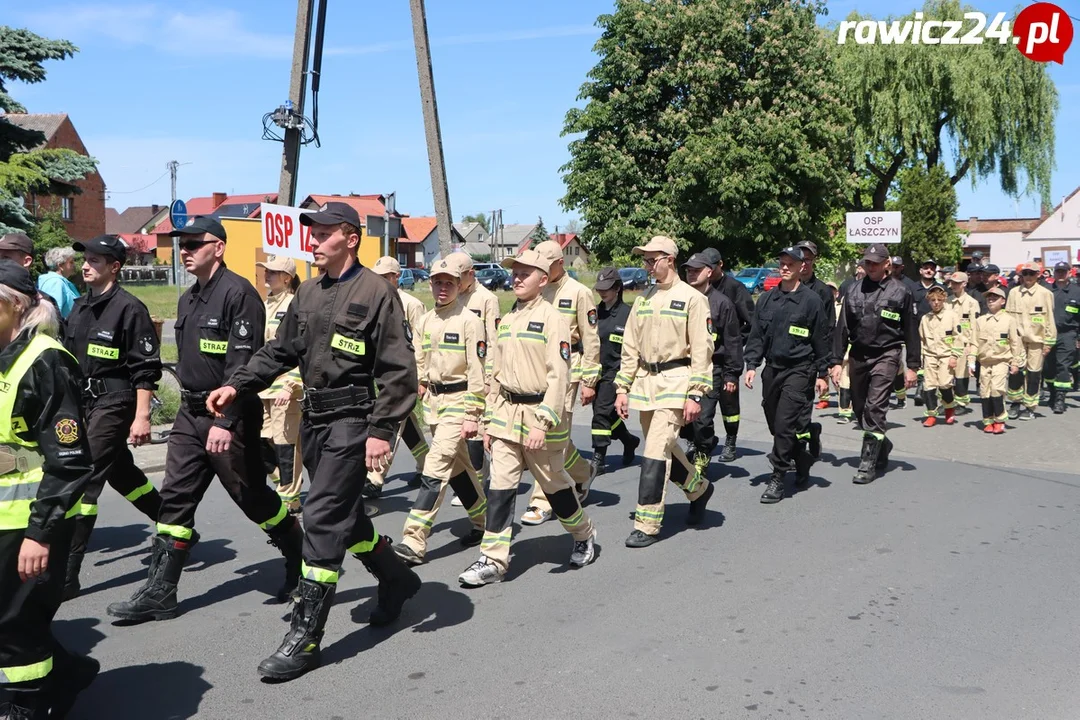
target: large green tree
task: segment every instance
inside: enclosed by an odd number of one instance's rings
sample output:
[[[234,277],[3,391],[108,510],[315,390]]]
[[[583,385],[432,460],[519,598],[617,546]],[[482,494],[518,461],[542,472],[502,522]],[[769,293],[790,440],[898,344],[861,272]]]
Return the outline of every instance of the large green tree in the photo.
[[[46,139],[43,133],[18,127],[0,114],[0,233],[29,230],[36,221],[21,200],[27,193],[47,193],[53,195],[75,194],[79,191],[72,183],[95,170],[96,160],[65,149],[47,149],[39,147]],[[45,79],[44,61],[65,59],[72,56],[77,49],[68,41],[45,39],[26,30],[0,26],[0,109],[5,113],[24,113],[27,109],[8,94],[8,83],[15,81],[35,84]]]
[[[928,168],[916,164],[900,173],[896,200],[889,204],[889,209],[902,211],[902,240],[899,247],[899,254],[916,264],[931,258],[943,265],[952,265],[959,261],[962,255],[962,240],[955,221],[958,205],[957,196],[949,174],[939,163]]]
[[[846,205],[853,210],[885,209],[902,171],[915,165],[944,167],[952,185],[967,177],[973,185],[996,173],[1002,190],[1010,196],[1034,193],[1048,204],[1054,153],[1054,120],[1059,106],[1057,92],[1045,64],[1032,62],[1021,55],[1010,40],[1003,44],[990,39],[980,45],[881,44],[857,44],[851,32],[840,45],[835,27],[827,31],[836,62],[835,73],[843,89],[842,100],[853,108],[855,121],[851,135],[853,147],[848,169],[865,181],[854,189]],[[921,10],[925,20],[961,20],[965,12],[977,9],[955,0],[927,0]],[[873,19],[853,13],[846,20],[853,21]],[[915,19],[912,12],[897,21]],[[972,20],[964,23],[964,32],[972,27]]]
[[[823,237],[828,210],[847,194],[851,177],[838,158],[845,157],[850,114],[837,92],[826,35],[815,24],[824,4],[817,0],[617,0],[615,11],[598,19],[603,34],[594,48],[600,59],[579,92],[586,105],[568,111],[563,133],[572,137],[569,162],[562,168],[568,191],[561,204],[582,217],[586,245],[603,259],[621,255],[652,233],[672,234],[688,249],[714,244],[722,249],[727,263],[760,259],[799,239]]]

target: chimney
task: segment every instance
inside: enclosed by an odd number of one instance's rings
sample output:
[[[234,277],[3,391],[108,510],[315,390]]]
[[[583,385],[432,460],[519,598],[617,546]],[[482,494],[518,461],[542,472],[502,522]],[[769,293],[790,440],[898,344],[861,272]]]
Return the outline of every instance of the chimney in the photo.
[[[214,192],[212,195],[212,209],[215,209],[221,205],[226,201],[227,197],[227,193],[221,192]]]
[[[152,211],[152,215],[156,215],[159,211],[161,209],[159,205],[153,203],[151,207]]]
[[[978,217],[973,216],[969,218],[968,224],[968,228],[969,232],[973,232],[977,229]]]

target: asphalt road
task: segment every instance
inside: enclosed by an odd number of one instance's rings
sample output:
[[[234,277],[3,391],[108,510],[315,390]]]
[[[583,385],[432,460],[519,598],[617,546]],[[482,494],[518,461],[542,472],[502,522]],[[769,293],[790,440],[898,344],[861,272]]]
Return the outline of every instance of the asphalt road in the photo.
[[[1002,437],[983,436],[974,426],[920,428],[913,408],[892,413],[895,460],[887,474],[868,487],[851,484],[859,435],[824,411],[825,457],[814,469],[812,487],[771,507],[757,502],[767,475],[768,443],[755,391],[744,396],[742,451],[737,463],[709,469],[718,486],[703,528],[685,528],[685,498],[671,492],[661,543],[640,551],[623,547],[636,494],[637,470],[611,462],[611,472],[599,479],[587,509],[597,523],[601,552],[594,566],[567,570],[571,541],[556,522],[516,531],[510,578],[499,586],[461,590],[455,578],[478,554],[456,546],[468,523],[462,510],[446,506],[437,521],[427,564],[418,570],[426,584],[393,630],[367,627],[373,589],[370,576],[350,557],[326,631],[323,668],[290,684],[261,684],[254,670],[287,631],[283,606],[267,604],[282,572],[275,552],[217,485],[206,495],[197,522],[203,537],[181,582],[181,617],[131,628],[114,626],[103,610],[108,603],[128,596],[145,577],[149,526],[112,491],[106,491],[84,572],[84,594],[61,609],[55,628],[63,641],[102,660],[103,672],[71,716],[77,719],[282,718],[336,720],[359,718],[931,718],[1072,719],[1080,716],[1074,659],[1080,638],[1075,619],[1080,587],[1074,565],[1080,553],[1080,481],[1074,472],[1080,409],[1022,424]],[[397,539],[415,492],[392,477],[375,526]],[[579,412],[573,439],[587,449],[589,412]],[[394,471],[411,472],[412,457],[402,452]]]

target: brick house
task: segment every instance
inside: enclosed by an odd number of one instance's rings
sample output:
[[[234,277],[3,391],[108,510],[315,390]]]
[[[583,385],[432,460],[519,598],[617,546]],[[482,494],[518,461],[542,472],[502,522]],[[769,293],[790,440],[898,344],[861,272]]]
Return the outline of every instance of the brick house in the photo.
[[[54,196],[46,194],[31,194],[24,198],[26,205],[37,218],[48,210],[59,210],[69,235],[75,240],[85,241],[106,233],[105,184],[100,174],[96,171],[86,177],[71,184],[81,192],[68,196]],[[45,135],[45,141],[39,148],[71,150],[81,155],[90,156],[73,124],[67,114],[28,114],[8,113],[3,116],[8,121],[26,130],[38,131]]]

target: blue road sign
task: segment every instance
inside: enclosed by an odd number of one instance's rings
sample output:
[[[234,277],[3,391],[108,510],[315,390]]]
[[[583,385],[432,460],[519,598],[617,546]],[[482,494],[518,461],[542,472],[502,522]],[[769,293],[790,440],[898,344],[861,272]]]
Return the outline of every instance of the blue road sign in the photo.
[[[185,227],[188,221],[188,215],[185,201],[177,199],[172,204],[170,208],[170,220],[174,229]]]

